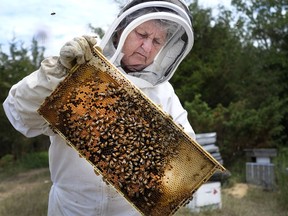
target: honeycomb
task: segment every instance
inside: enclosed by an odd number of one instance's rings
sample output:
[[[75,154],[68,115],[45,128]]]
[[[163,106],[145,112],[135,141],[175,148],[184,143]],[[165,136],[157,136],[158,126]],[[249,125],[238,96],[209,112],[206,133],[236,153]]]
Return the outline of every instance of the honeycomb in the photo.
[[[164,112],[118,71],[100,52],[94,49],[92,61],[80,66],[63,80],[52,94],[46,98],[38,111],[49,124],[52,129],[61,136],[73,148],[94,167],[96,174],[101,175],[104,181],[113,187],[135,208],[143,215],[173,215],[179,208],[191,200],[195,191],[213,175],[216,170],[225,170],[225,168],[220,164],[195,141],[184,132],[181,126],[174,123],[171,117]]]

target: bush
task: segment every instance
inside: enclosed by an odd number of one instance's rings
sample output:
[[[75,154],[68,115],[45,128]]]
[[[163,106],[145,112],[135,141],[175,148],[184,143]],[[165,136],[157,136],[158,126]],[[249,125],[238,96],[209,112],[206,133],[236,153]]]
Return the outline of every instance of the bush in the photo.
[[[229,106],[225,107],[220,104],[214,108],[210,107],[206,102],[201,99],[201,95],[197,94],[192,102],[185,102],[184,106],[188,113],[189,121],[193,127],[196,133],[217,132],[217,145],[219,146],[221,154],[225,164],[230,164],[237,163],[237,161],[245,156],[244,150],[247,148],[269,148],[277,146],[281,141],[276,139],[277,136],[282,133],[284,128],[280,124],[282,117],[282,111],[280,112],[283,103],[276,98],[269,100],[269,104],[273,104],[268,107],[268,102],[264,102],[256,109],[250,106],[250,105],[246,100],[230,103]]]
[[[30,169],[45,168],[49,166],[48,157],[48,153],[47,151],[44,151],[40,152],[28,153],[24,155],[19,159],[17,160],[10,154],[8,154],[0,158],[0,179],[2,179],[16,174],[20,172],[25,171]]]
[[[287,185],[288,179],[288,148],[283,148],[278,150],[278,155],[276,159],[275,158],[276,171],[275,169],[276,178],[276,182],[278,187],[279,195],[279,203],[282,204],[283,208],[286,208],[288,211],[288,205],[287,207],[288,199],[288,183]]]
[[[12,165],[13,163],[13,155],[11,154],[7,154],[5,155],[1,158],[0,159],[0,167],[7,167]]]
[[[25,169],[31,169],[40,168],[44,168],[49,166],[48,159],[48,152],[44,151],[46,152],[36,152],[27,154],[22,157],[18,162],[19,166],[21,166]]]

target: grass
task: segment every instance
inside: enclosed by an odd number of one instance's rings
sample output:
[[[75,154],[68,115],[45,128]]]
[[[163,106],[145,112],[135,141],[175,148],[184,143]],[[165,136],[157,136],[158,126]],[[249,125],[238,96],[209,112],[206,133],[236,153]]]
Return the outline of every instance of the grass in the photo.
[[[48,168],[49,164],[48,163],[48,153],[49,152],[46,151],[42,152],[36,152],[23,155],[21,159],[15,161],[12,155],[5,155],[4,157],[0,158],[0,181],[5,179],[6,177],[10,178],[14,175],[18,173],[27,171],[28,170],[42,168]]]
[[[47,215],[48,196],[51,185],[49,173],[48,168],[34,170],[23,173],[20,173],[10,178],[6,177],[5,180],[0,182],[0,216],[29,216],[36,216]]]
[[[288,212],[280,206],[277,200],[278,195],[277,192],[269,191],[265,191],[261,188],[253,186],[249,186],[248,194],[242,198],[236,198],[226,193],[222,192],[222,206],[221,210],[212,210],[203,211],[199,213],[193,213],[186,208],[187,207],[182,208],[177,212],[176,216],[219,216],[260,216],[258,215],[265,216],[288,216]]]
[[[26,175],[21,174],[17,175],[18,180],[13,180],[16,185],[22,185],[22,190],[20,186],[14,193],[12,193],[5,199],[1,199],[1,192],[14,189],[10,187],[1,188],[1,183],[0,186],[0,216],[36,216],[47,215],[47,207],[48,195],[51,184],[51,181],[47,182],[49,175],[48,169],[40,169],[36,171],[30,171]],[[204,211],[197,213],[192,213],[187,207],[183,207],[177,212],[175,216],[260,216],[288,216],[288,212],[281,208],[277,200],[278,192],[276,191],[265,191],[261,188],[253,186],[249,186],[248,193],[242,198],[235,198],[222,190],[222,210]],[[6,181],[11,182],[11,179],[6,179]]]
[[[40,156],[35,155],[29,156],[15,164],[8,155],[4,160],[0,161],[0,216],[36,216],[47,215],[48,196],[51,185],[48,167],[45,154],[41,152]],[[249,185],[248,190],[245,196],[241,198],[234,197],[226,191],[239,182],[239,176],[236,175],[236,181],[234,177],[222,187],[222,208],[217,210],[210,210],[202,211],[199,213],[194,213],[186,207],[182,207],[174,216],[260,216],[288,216],[288,211],[286,203],[283,206],[283,200],[287,195],[287,176],[281,181],[283,182],[278,181],[279,185],[284,183],[285,188],[278,188],[274,191],[266,191],[259,187]],[[286,153],[277,164],[282,163],[283,165],[284,158],[287,163]]]
[[[35,216],[47,215],[48,194],[51,186],[50,175],[48,168],[48,152],[38,152],[36,153],[32,153],[25,155],[18,161],[14,161],[12,155],[6,155],[0,159],[0,216],[14,216],[19,215],[24,216],[28,215]]]

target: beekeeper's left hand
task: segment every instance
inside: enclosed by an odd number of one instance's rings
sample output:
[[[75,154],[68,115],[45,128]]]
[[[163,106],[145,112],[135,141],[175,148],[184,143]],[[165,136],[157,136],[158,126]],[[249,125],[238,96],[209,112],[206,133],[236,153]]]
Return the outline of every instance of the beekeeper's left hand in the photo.
[[[60,53],[60,63],[65,67],[69,69],[70,69],[76,64],[81,65],[79,64],[83,64],[88,61],[93,57],[91,48],[97,44],[97,38],[98,37],[85,35],[81,37],[76,37],[72,40],[68,42],[61,48]]]

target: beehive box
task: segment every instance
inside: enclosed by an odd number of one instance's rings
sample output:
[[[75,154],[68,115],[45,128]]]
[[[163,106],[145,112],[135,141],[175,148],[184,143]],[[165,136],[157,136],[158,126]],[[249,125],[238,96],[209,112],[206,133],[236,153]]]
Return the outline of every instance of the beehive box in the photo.
[[[175,124],[170,116],[165,113],[126,78],[98,51],[94,50],[93,59],[87,63],[80,66],[68,76],[44,102],[38,111],[50,125],[52,129],[66,140],[68,144],[72,147],[93,166],[96,172],[104,177],[102,178],[113,187],[134,207],[143,215],[173,215],[178,208],[190,201],[194,192],[213,175],[216,170],[226,170],[223,166],[219,163],[197,143],[185,133],[180,125]]]
[[[193,212],[199,212],[202,210],[207,210],[220,209],[222,208],[221,193],[221,183],[219,182],[209,182],[200,186],[198,190],[195,192],[193,200],[189,203],[186,207]]]

